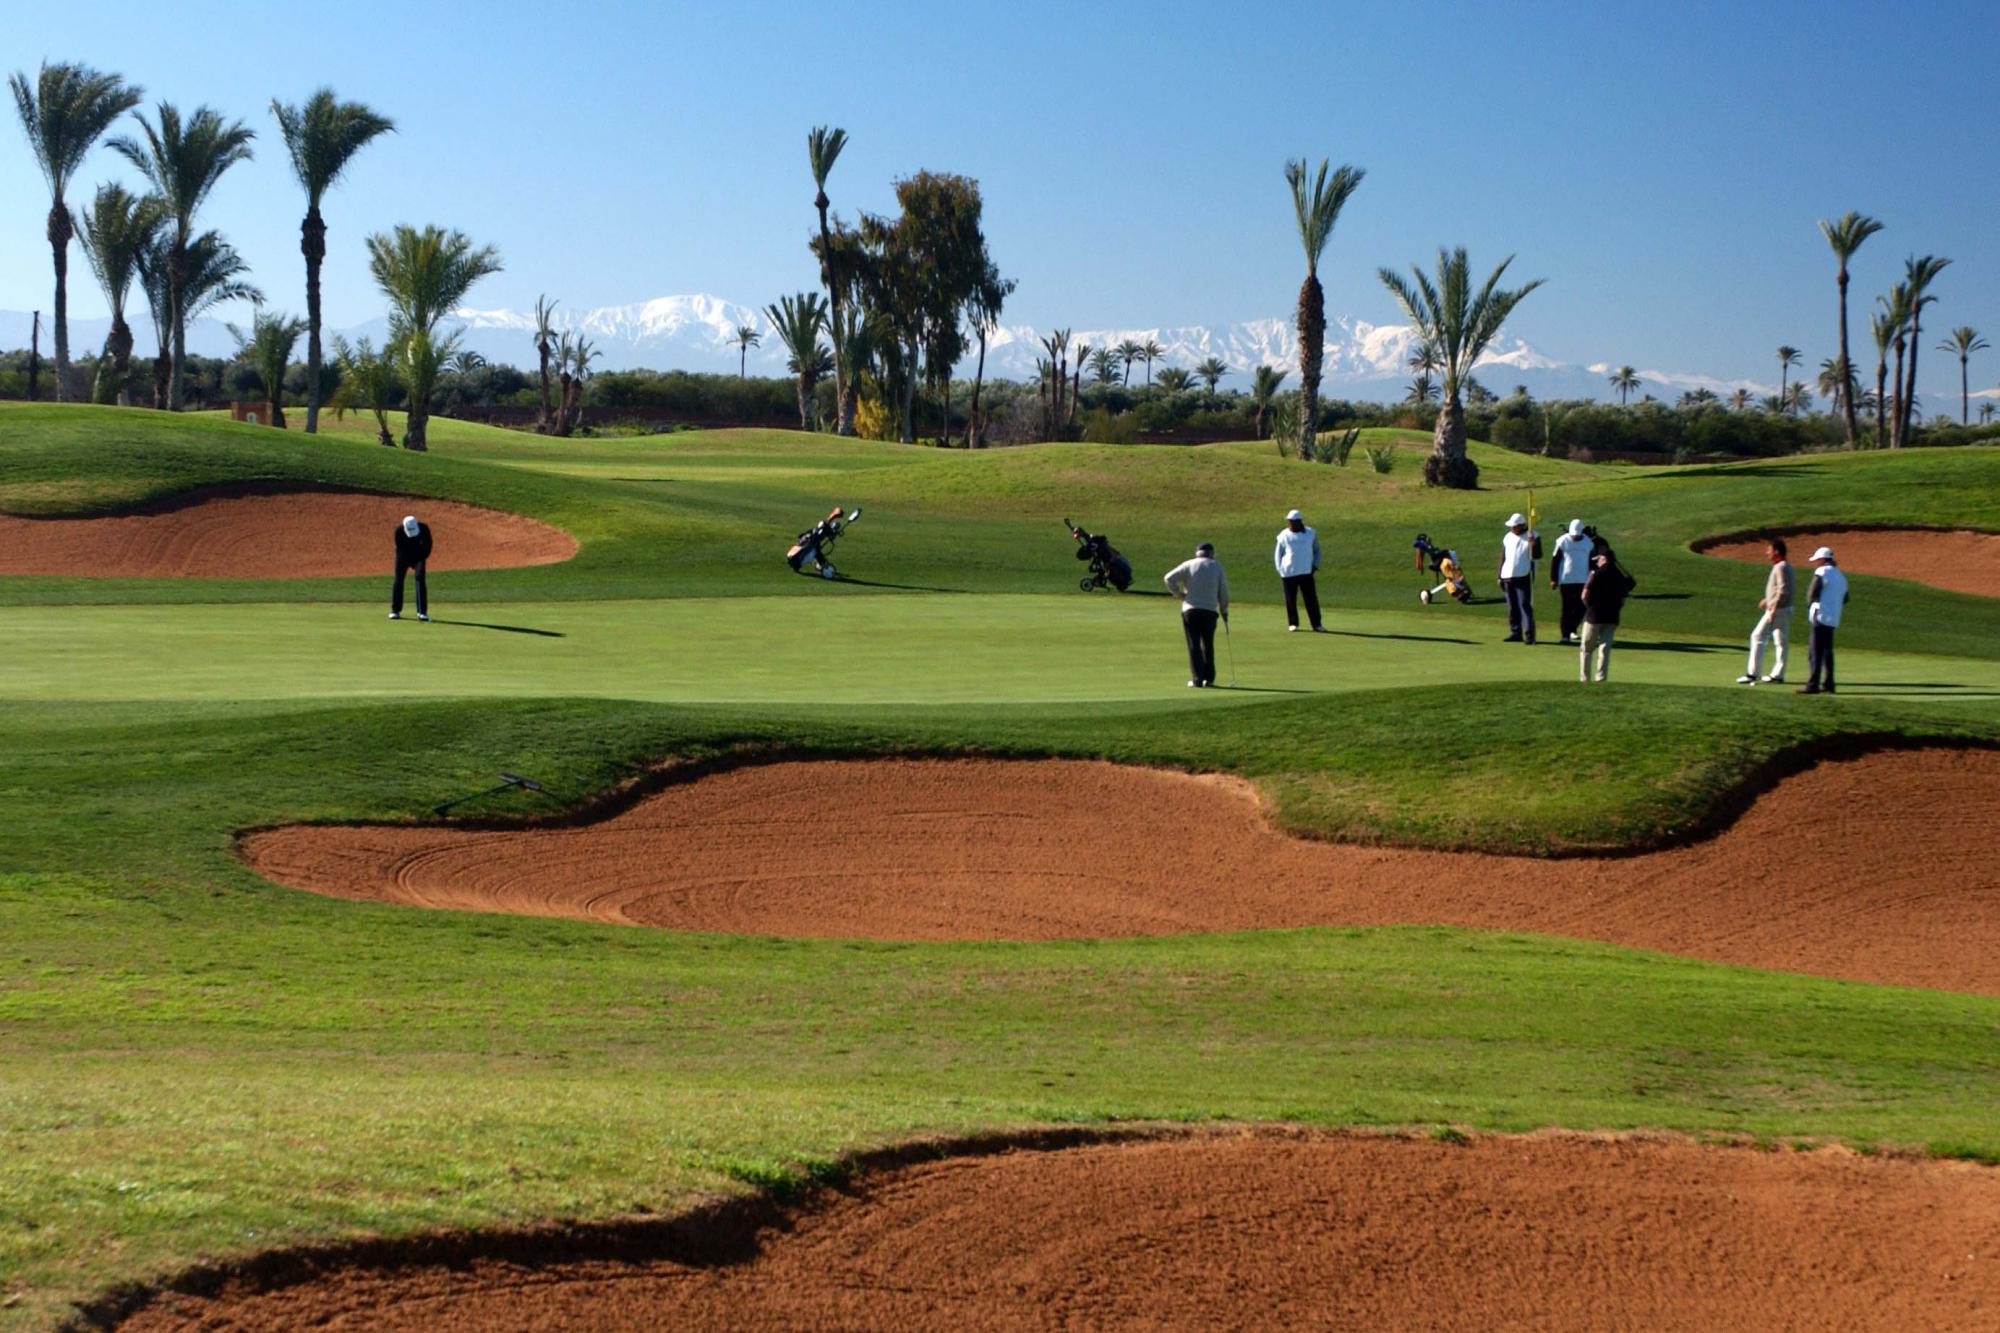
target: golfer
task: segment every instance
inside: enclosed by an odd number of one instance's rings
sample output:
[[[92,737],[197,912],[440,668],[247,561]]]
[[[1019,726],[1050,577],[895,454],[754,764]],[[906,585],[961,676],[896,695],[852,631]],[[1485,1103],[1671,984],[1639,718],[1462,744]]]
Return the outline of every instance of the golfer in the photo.
[[[1293,509],[1286,516],[1286,526],[1277,534],[1274,561],[1283,586],[1289,633],[1299,629],[1298,600],[1303,596],[1311,629],[1316,633],[1325,633],[1316,592],[1315,574],[1321,563],[1321,550],[1316,531],[1304,524],[1300,510]]]
[[[1783,683],[1787,661],[1789,632],[1794,596],[1794,571],[1787,558],[1787,544],[1783,538],[1772,538],[1767,545],[1766,554],[1771,566],[1763,596],[1758,603],[1761,613],[1749,641],[1749,656],[1744,675],[1738,676],[1736,684]],[[1760,675],[1767,638],[1775,649],[1770,674]]]
[[[1617,565],[1614,553],[1608,545],[1599,543],[1590,555],[1591,573],[1582,587],[1583,616],[1579,641],[1579,679],[1584,682],[1608,680],[1609,658],[1624,603],[1635,585],[1633,580]]]
[[[1804,694],[1835,693],[1835,632],[1839,626],[1849,594],[1847,581],[1830,548],[1822,546],[1809,558],[1816,569],[1810,589],[1808,617],[1811,628],[1808,684],[1799,691]]]
[[[1566,646],[1574,641],[1584,617],[1582,589],[1592,570],[1592,548],[1596,539],[1586,532],[1581,519],[1572,519],[1565,533],[1556,540],[1551,559],[1548,584],[1561,598],[1560,620],[1561,640]]]
[[[407,572],[414,571],[417,617],[420,621],[428,622],[427,606],[426,563],[432,551],[432,535],[429,528],[413,516],[405,516],[394,532],[395,572],[390,620],[400,619],[404,598],[404,581]]]
[[[1531,533],[1524,515],[1516,511],[1507,521],[1499,570],[1499,581],[1506,598],[1510,632],[1504,642],[1520,642],[1531,645],[1535,642],[1535,623],[1532,602],[1533,550],[1535,534]]]
[[[1205,541],[1198,545],[1193,558],[1177,566],[1166,574],[1164,581],[1168,589],[1182,598],[1181,611],[1191,673],[1187,686],[1196,688],[1213,687],[1216,677],[1214,639],[1218,620],[1228,619],[1229,593],[1223,566],[1215,558],[1213,545]]]

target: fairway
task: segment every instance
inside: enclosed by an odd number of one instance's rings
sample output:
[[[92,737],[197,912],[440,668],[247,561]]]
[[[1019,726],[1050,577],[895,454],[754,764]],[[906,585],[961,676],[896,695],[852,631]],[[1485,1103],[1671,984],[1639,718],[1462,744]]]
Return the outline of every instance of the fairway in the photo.
[[[450,545],[449,501],[527,518],[576,540],[572,560],[432,572],[430,623],[387,620],[390,531],[353,525],[358,577],[0,577],[1,919],[14,966],[0,975],[0,1323],[43,1323],[116,1285],[297,1244],[663,1215],[715,1195],[767,1191],[772,1208],[910,1138],[1256,1122],[1417,1133],[1427,1154],[1470,1134],[1482,1153],[1539,1152],[1484,1133],[1670,1131],[1705,1139],[2000,1160],[2000,1004],[1985,966],[1950,961],[1988,937],[2000,870],[1979,838],[2000,738],[2000,599],[1857,572],[1833,698],[1736,684],[1763,572],[1690,549],[1712,534],[1855,523],[2000,529],[2000,450],[1910,450],[1681,468],[1589,466],[1475,446],[1486,490],[1444,494],[1419,485],[1420,436],[1370,432],[1401,459],[1389,474],[1281,460],[1266,444],[943,451],[764,430],[563,441],[437,420],[429,456],[378,448],[352,418],[318,439],[185,414],[0,404],[0,511],[89,521],[209,486],[338,487],[403,498]],[[1608,533],[1637,580],[1603,686],[1583,686],[1541,583],[1542,643],[1510,645],[1492,579],[1502,520],[1532,493],[1545,531],[1579,515]],[[1160,577],[1202,538],[1216,543],[1235,594],[1216,690],[1191,691],[1178,613]],[[390,824],[379,883],[251,870],[248,832]],[[1288,506],[1321,525],[1327,634],[1286,633],[1270,545]],[[1420,606],[1410,540],[1425,531],[1462,551],[1479,601]],[[784,548],[833,503],[864,510],[839,547],[840,583],[791,574]],[[1136,567],[1133,591],[1082,593],[1065,516],[1106,533]],[[898,786],[901,760],[1011,761],[968,787]],[[492,787],[503,770],[537,780],[456,806],[465,828],[428,829],[437,803]],[[778,888],[757,899],[742,864],[768,852]],[[561,865],[581,899],[544,915]]]

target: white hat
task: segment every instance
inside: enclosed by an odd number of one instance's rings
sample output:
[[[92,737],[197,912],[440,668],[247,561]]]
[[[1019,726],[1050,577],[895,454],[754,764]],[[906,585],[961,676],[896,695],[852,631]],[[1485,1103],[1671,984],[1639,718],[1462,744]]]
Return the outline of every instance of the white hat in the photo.
[[[404,516],[401,526],[404,532],[411,537],[417,537],[420,525],[414,515]]]
[[[1829,547],[1821,546],[1810,556],[1810,562],[1833,561],[1835,556]]]
[[[1302,522],[1302,512],[1295,508],[1289,511],[1286,516],[1286,522],[1297,520]]]
[[[1580,538],[1583,534],[1583,525],[1580,518],[1573,518],[1568,525],[1568,533],[1571,538]]]
[[[1524,526],[1527,520],[1523,514],[1516,512],[1507,520],[1505,526],[1510,529],[1517,526]]]

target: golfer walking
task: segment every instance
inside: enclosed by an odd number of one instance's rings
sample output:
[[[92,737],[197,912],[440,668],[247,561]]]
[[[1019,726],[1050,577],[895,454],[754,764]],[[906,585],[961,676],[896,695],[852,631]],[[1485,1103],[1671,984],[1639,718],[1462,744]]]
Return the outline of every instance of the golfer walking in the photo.
[[[1535,534],[1531,533],[1524,515],[1516,511],[1508,520],[1502,542],[1502,555],[1499,567],[1499,579],[1508,606],[1509,634],[1504,642],[1520,642],[1531,645],[1535,642],[1535,622],[1532,604],[1532,586]]]
[[[1766,554],[1771,566],[1764,592],[1759,604],[1761,614],[1749,641],[1749,654],[1745,673],[1737,678],[1737,684],[1783,683],[1787,664],[1789,629],[1792,616],[1794,593],[1794,571],[1787,558],[1787,544],[1783,538],[1772,538],[1767,545]],[[1770,674],[1760,675],[1767,638],[1775,650]]]
[[[1573,642],[1584,619],[1583,587],[1592,572],[1592,549],[1595,539],[1586,533],[1581,519],[1571,519],[1566,532],[1555,542],[1549,573],[1549,584],[1558,593],[1561,601],[1560,618],[1561,642],[1567,646]]]
[[[1223,566],[1215,559],[1213,545],[1204,541],[1197,546],[1194,556],[1167,573],[1164,580],[1168,589],[1182,598],[1181,611],[1191,673],[1187,686],[1196,688],[1213,687],[1216,676],[1214,641],[1218,619],[1227,621],[1229,605],[1229,593]]]
[[[1288,632],[1295,632],[1299,629],[1298,602],[1302,594],[1312,632],[1325,633],[1317,597],[1315,576],[1321,562],[1321,547],[1315,530],[1305,525],[1300,511],[1294,508],[1286,516],[1286,526],[1277,534],[1274,560],[1284,591]]]
[[[1813,553],[1810,561],[1816,568],[1810,589],[1808,618],[1811,628],[1808,684],[1799,691],[1804,694],[1835,693],[1835,664],[1834,641],[1849,595],[1847,580],[1840,569],[1830,548],[1822,546]]]
[[[400,619],[404,600],[404,586],[406,573],[414,571],[417,619],[428,623],[427,605],[426,564],[433,547],[430,528],[413,516],[406,516],[396,528],[394,533],[395,573],[389,619]]]

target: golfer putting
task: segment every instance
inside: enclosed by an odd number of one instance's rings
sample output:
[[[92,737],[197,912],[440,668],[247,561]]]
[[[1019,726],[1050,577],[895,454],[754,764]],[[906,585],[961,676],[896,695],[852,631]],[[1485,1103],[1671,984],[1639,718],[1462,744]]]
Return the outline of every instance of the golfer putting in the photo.
[[[1213,544],[1204,541],[1197,546],[1193,558],[1177,566],[1163,577],[1166,587],[1182,599],[1181,612],[1190,666],[1189,688],[1213,687],[1216,679],[1214,640],[1218,619],[1227,626],[1229,595],[1225,572],[1221,563],[1215,559]]]
[[[433,546],[431,530],[414,516],[405,516],[394,532],[395,572],[389,620],[400,620],[404,599],[405,575],[414,571],[417,619],[428,623],[427,604],[426,565]]]

